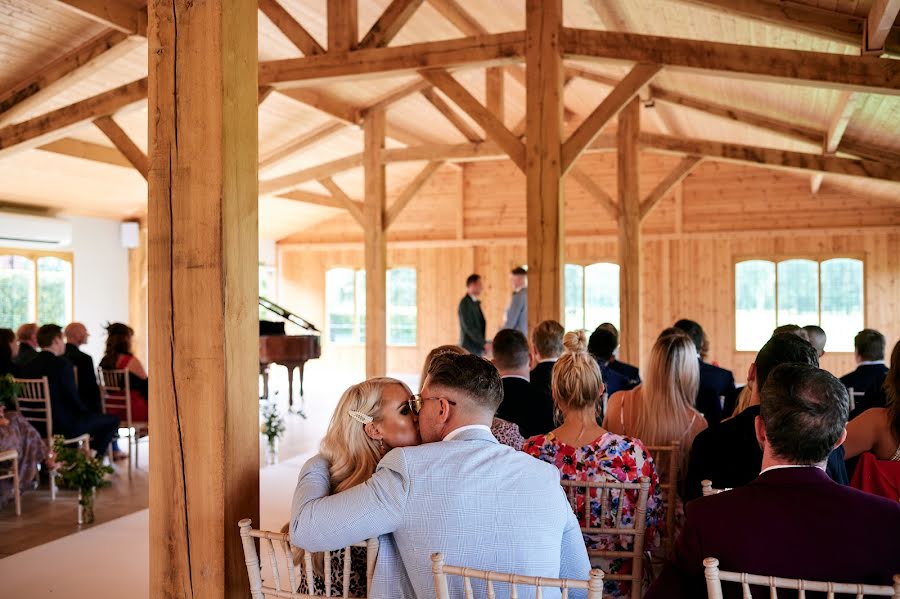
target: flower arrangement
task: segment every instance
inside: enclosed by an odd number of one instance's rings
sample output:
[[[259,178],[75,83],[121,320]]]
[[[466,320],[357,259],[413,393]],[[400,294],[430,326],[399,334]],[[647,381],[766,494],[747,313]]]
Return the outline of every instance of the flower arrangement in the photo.
[[[277,405],[273,402],[269,402],[264,405],[262,409],[262,417],[263,421],[260,428],[261,432],[267,439],[269,445],[274,446],[278,439],[282,437],[286,429],[284,418],[280,415]]]
[[[90,450],[66,444],[63,436],[54,435],[53,451],[58,468],[59,479],[64,487],[79,490],[79,505],[81,509],[79,516],[79,522],[90,523],[94,521],[94,513],[93,506],[95,489],[107,487],[111,485],[110,481],[106,480],[105,475],[114,473],[112,467],[103,465],[102,460],[89,454]]]
[[[16,400],[22,391],[22,385],[16,382],[14,377],[10,374],[0,376],[0,405],[10,411],[16,410]]]

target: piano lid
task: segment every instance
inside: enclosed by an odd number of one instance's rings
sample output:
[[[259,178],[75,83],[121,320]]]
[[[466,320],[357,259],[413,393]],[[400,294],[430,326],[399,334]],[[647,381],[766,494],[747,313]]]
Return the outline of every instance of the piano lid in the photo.
[[[259,305],[278,316],[311,332],[320,333],[319,329],[309,322],[301,317],[287,310],[281,306],[264,297],[259,296]]]

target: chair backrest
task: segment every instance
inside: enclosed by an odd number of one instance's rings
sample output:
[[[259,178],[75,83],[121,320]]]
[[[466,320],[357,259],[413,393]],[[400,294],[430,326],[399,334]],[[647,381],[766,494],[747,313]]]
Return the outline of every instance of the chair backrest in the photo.
[[[53,443],[52,414],[48,379],[46,376],[38,379],[15,379],[16,383],[20,384],[22,389],[16,400],[16,408],[23,418],[34,426],[39,431],[44,430],[47,446],[51,448]]]
[[[610,481],[561,481],[573,510],[578,517],[583,519],[584,524],[581,528],[583,534],[633,537],[631,550],[588,550],[589,556],[611,559],[632,559],[631,574],[606,574],[606,580],[630,581],[632,585],[632,597],[640,597],[643,567],[643,550],[646,525],[646,515],[650,484],[650,479],[642,478],[633,483],[625,483]],[[627,502],[621,500],[629,491],[638,495],[633,503],[633,525],[626,527],[622,526]],[[592,526],[595,503],[599,506],[599,526]],[[577,502],[580,495],[583,500],[583,513],[579,514]]]
[[[742,597],[751,598],[751,585],[769,588],[771,597],[777,597],[776,588],[798,590],[801,599],[805,596],[805,591],[822,592],[827,593],[827,599],[834,599],[835,594],[852,594],[858,599],[866,597],[890,597],[900,599],[900,575],[893,576],[893,586],[887,586],[800,580],[718,570],[719,562],[716,558],[706,558],[703,562],[709,599],[723,599],[722,581],[740,583],[742,588]]]
[[[443,554],[435,552],[432,556],[432,566],[436,595],[436,599],[451,599],[447,577],[449,575],[462,577],[465,599],[474,599],[475,595],[472,584],[472,579],[485,581],[486,597],[491,599],[495,597],[494,582],[509,584],[510,590],[508,596],[513,599],[518,596],[518,586],[534,587],[536,597],[541,597],[540,589],[548,588],[561,589],[563,599],[568,599],[568,589],[587,589],[587,599],[602,599],[604,573],[598,569],[591,569],[589,580],[544,578],[511,573],[502,573],[448,565],[444,564]]]
[[[316,594],[315,589],[312,556],[310,552],[303,551],[303,565],[295,566],[290,543],[290,534],[278,532],[253,529],[251,519],[243,519],[238,523],[247,567],[251,595],[253,599],[261,599],[265,597],[289,597],[299,599],[324,596],[331,597],[331,554],[336,552],[324,552],[324,594]],[[370,539],[343,549],[344,557],[343,562],[344,566],[342,583],[343,597],[349,597],[351,570],[351,547],[363,547],[367,548],[366,565],[367,589],[371,589],[372,576],[378,551],[378,539]],[[259,538],[263,556],[268,553],[273,585],[263,581],[259,556],[253,539]],[[306,588],[308,592],[304,594],[297,592],[306,572]]]
[[[709,479],[705,479],[701,481],[701,488],[703,496],[715,495],[732,489],[729,488],[720,489],[712,487],[712,483]]]
[[[668,445],[656,445],[646,446],[654,460],[658,472],[662,471],[661,464],[666,463],[666,476],[664,481],[661,477],[659,485],[666,502],[666,534],[664,540],[665,555],[671,557],[672,548],[675,535],[675,526],[676,506],[678,499],[677,491],[679,471],[680,447],[676,442]]]
[[[127,370],[97,368],[102,409],[103,413],[109,413],[110,409],[117,411],[117,415],[126,414],[122,421],[130,429],[132,425],[132,418],[130,396],[130,382]],[[118,413],[119,409],[123,412]]]
[[[852,412],[854,411],[858,400],[864,399],[865,395],[865,391],[857,391],[852,387],[848,387],[849,403],[849,411]]]

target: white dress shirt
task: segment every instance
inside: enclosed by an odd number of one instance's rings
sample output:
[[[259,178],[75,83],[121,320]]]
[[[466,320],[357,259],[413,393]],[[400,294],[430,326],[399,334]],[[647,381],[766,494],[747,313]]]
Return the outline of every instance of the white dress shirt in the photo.
[[[479,429],[484,430],[492,434],[489,426],[478,424],[472,425],[466,425],[453,430],[444,437],[441,441],[449,441],[453,439],[464,431],[468,430],[472,430]]]

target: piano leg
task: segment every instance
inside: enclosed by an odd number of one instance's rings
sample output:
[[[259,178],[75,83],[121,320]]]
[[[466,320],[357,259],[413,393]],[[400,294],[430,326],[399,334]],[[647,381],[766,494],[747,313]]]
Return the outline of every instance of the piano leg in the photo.
[[[299,412],[303,418],[306,418],[305,411],[305,397],[304,393],[303,384],[304,369],[305,363],[300,363],[298,367],[299,369],[300,398],[301,401],[300,412]]]
[[[263,384],[263,391],[262,398],[267,400],[269,398],[268,379],[268,365],[264,366],[260,366],[260,375],[262,376]]]
[[[297,367],[296,365],[292,365],[288,367],[289,373],[288,379],[289,383],[289,406],[288,410],[293,412],[293,379],[294,371]],[[301,405],[297,412],[302,418],[306,419],[306,416],[303,410],[303,406]],[[302,398],[302,365],[300,368],[301,394]]]

